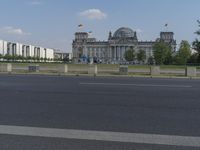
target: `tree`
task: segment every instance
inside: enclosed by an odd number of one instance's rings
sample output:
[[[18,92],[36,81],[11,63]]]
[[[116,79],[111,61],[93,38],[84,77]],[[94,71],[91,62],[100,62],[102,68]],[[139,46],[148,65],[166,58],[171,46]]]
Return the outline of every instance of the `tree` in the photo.
[[[12,55],[12,60],[13,62],[17,60],[17,55]]]
[[[28,56],[27,59],[29,62],[33,59],[32,58],[31,56]]]
[[[197,63],[200,63],[200,42],[196,37],[196,40],[192,43],[194,51],[195,49],[197,53]],[[200,35],[200,29],[198,29],[195,33],[195,34]],[[196,21],[198,22],[198,26],[200,27],[200,20]]]
[[[188,61],[191,56],[191,54],[190,45],[188,41],[182,41],[180,45],[180,47],[176,57],[176,63],[180,65],[186,65]]]
[[[193,64],[193,65],[199,63],[197,62],[198,58],[198,53],[193,53],[195,54],[192,54],[188,61],[188,63]]]
[[[146,52],[143,50],[139,50],[137,54],[137,60],[141,63],[142,62],[143,64],[146,58]]]
[[[36,58],[37,63],[38,62],[40,61],[40,57],[38,55]]]
[[[69,62],[69,58],[67,57],[66,57],[61,60],[64,62]]]
[[[148,63],[149,65],[153,65],[154,63],[154,59],[151,55],[148,59]]]
[[[192,46],[193,44],[193,49],[196,50],[197,54],[197,63],[200,63],[200,42],[197,38],[193,43]]]
[[[40,59],[42,63],[44,60],[44,58],[42,57]]]
[[[200,35],[200,29],[198,29],[195,33],[198,35]],[[200,20],[197,20],[198,25],[200,28]]]
[[[17,58],[17,60],[22,60],[23,62],[24,58],[22,55],[18,55]]]
[[[4,58],[3,57],[2,53],[1,55],[0,53],[0,59]]]
[[[6,54],[3,58],[8,61],[10,61],[12,58],[12,56],[8,54]]]
[[[171,47],[167,44],[163,42],[160,42],[156,43],[153,47],[153,52],[155,63],[158,65],[166,64],[167,65],[172,63],[172,51]]]
[[[170,46],[166,44],[167,48],[167,50],[164,62],[165,65],[169,65],[173,63],[173,55],[171,46]]]
[[[124,56],[127,62],[128,61],[131,62],[129,61],[134,61],[135,57],[135,50],[132,48],[131,48],[125,52]]]

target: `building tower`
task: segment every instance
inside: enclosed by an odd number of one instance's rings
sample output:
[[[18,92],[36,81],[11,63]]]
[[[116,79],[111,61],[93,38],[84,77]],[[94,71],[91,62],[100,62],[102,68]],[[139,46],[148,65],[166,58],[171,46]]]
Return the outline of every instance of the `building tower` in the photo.
[[[160,40],[163,42],[167,43],[171,46],[173,51],[176,51],[176,40],[174,38],[174,33],[172,32],[161,32],[160,35]]]
[[[74,39],[72,46],[73,44],[73,56],[74,60],[76,63],[80,61],[79,60],[82,56],[83,58],[84,48],[84,44],[86,43],[89,36],[90,35],[86,32],[76,32],[75,35],[75,41]]]

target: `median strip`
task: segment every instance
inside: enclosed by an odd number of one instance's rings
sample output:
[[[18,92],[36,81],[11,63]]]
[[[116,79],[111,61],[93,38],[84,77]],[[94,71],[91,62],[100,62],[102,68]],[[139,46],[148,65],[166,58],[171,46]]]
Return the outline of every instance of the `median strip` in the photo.
[[[74,139],[81,140],[95,140],[99,141],[116,142],[138,143],[143,144],[155,144],[162,145],[181,146],[200,147],[200,137],[181,136],[169,135],[144,134],[133,133],[113,132],[98,131],[82,130],[61,129],[45,128],[34,127],[16,126],[0,125],[0,134],[23,136],[43,137],[52,138]]]
[[[97,85],[101,86],[99,85],[108,86],[129,86],[144,87],[161,87],[176,88],[192,88],[192,86],[190,85],[167,85],[153,84],[131,84],[117,83],[80,83],[80,85],[95,85],[99,86]]]

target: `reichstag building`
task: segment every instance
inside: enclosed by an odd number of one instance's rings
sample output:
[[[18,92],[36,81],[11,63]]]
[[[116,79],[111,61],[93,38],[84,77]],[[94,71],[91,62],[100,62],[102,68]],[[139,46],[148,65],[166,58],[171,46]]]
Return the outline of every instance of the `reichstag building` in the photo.
[[[90,62],[95,60],[104,63],[118,63],[125,62],[124,53],[131,48],[132,48],[137,51],[140,50],[144,50],[146,53],[146,62],[150,56],[153,56],[153,45],[157,42],[162,41],[167,43],[171,45],[172,48],[175,52],[176,46],[176,42],[174,39],[174,33],[172,32],[162,32],[160,33],[160,37],[153,41],[142,41],[138,40],[137,36],[137,32],[136,32],[129,28],[121,27],[123,28],[119,28],[113,35],[110,31],[107,41],[97,41],[96,38],[90,38],[88,33],[86,32],[76,32],[75,34],[75,38],[73,41],[72,47],[73,51],[73,58],[77,64],[78,62],[82,63],[85,63],[89,61],[91,61]]]

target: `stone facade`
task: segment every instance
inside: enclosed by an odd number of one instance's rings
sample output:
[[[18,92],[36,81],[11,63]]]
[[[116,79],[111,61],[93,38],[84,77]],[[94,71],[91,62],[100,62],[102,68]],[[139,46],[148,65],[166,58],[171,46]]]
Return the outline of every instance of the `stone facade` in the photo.
[[[139,41],[137,37],[137,33],[131,29],[129,28],[122,27],[117,30],[113,35],[110,31],[108,39],[107,41],[98,41],[94,38],[89,38],[89,34],[86,32],[79,32],[75,33],[75,38],[73,41],[72,47],[73,53],[73,58],[75,62],[92,62],[90,61],[105,63],[121,63],[126,62],[125,57],[124,59],[124,54],[128,49],[132,48],[136,50],[136,51],[140,50],[144,50],[146,53],[147,58],[146,61],[147,63],[148,58],[153,55],[153,45],[157,42],[162,41],[170,44],[173,50],[175,51],[176,47],[176,42],[174,39],[174,33],[172,32],[161,32],[160,34],[160,38],[158,38],[154,41]]]

